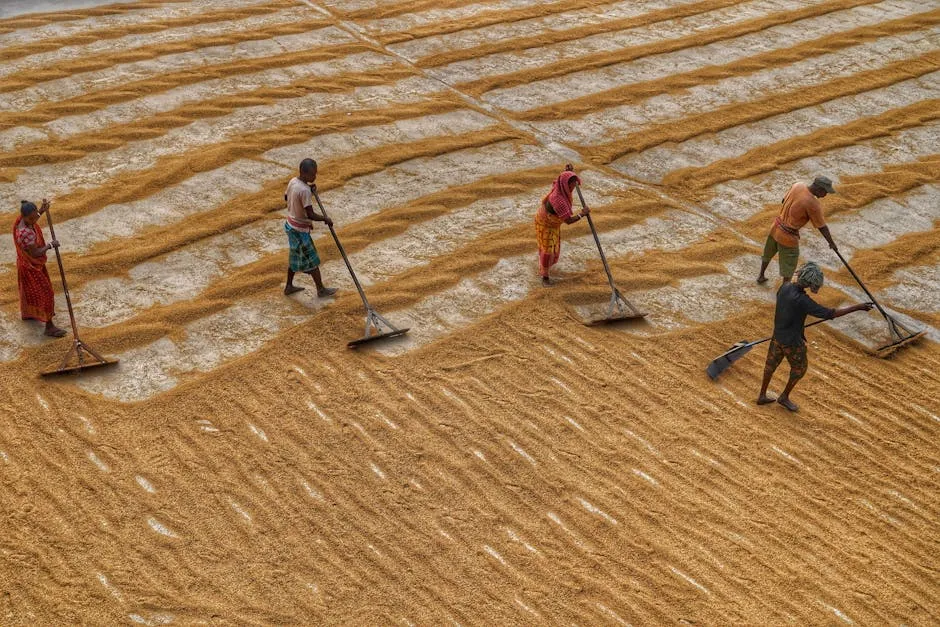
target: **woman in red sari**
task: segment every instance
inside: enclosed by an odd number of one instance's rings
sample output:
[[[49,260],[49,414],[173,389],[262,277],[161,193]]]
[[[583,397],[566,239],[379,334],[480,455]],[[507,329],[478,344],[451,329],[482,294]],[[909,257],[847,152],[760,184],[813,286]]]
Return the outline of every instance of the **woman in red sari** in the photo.
[[[580,181],[571,164],[567,164],[565,169],[554,182],[551,191],[542,200],[535,218],[536,234],[539,252],[539,269],[543,286],[549,286],[553,283],[549,277],[550,267],[557,263],[560,255],[561,223],[572,224],[591,212],[586,206],[575,216],[572,212],[572,194]]]
[[[47,251],[60,246],[55,239],[46,245],[41,229],[37,224],[42,214],[49,208],[50,202],[44,198],[40,209],[35,204],[27,201],[21,201],[21,214],[14,223],[13,234],[17,255],[17,267],[21,314],[23,320],[31,319],[45,322],[45,335],[52,337],[62,337],[67,333],[53,324],[52,319],[54,315],[54,294],[50,278],[46,268]]]

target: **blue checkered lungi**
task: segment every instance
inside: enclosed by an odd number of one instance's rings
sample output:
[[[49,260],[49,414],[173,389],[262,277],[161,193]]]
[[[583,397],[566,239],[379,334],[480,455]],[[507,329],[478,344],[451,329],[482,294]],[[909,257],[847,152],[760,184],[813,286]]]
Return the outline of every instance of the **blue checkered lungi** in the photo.
[[[320,264],[320,258],[311,237],[310,233],[303,232],[293,229],[289,224],[285,223],[285,231],[288,237],[290,246],[289,261],[289,267],[291,271],[298,272],[309,272],[317,268]]]

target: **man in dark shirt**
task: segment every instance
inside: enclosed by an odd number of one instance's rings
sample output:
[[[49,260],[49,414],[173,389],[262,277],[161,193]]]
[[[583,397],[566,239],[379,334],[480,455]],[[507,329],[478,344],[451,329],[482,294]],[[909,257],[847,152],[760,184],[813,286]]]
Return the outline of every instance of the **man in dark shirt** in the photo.
[[[799,407],[788,398],[798,381],[805,375],[808,366],[806,345],[803,329],[807,315],[823,319],[833,319],[856,311],[869,310],[873,307],[872,303],[865,303],[837,309],[826,308],[815,302],[804,290],[808,288],[816,294],[823,285],[823,272],[815,262],[808,262],[799,269],[797,282],[786,282],[778,289],[774,325],[774,332],[769,347],[760,394],[756,402],[760,406],[776,401],[791,411],[797,411]],[[790,365],[789,380],[782,394],[776,399],[767,395],[767,389],[775,371],[785,357]]]

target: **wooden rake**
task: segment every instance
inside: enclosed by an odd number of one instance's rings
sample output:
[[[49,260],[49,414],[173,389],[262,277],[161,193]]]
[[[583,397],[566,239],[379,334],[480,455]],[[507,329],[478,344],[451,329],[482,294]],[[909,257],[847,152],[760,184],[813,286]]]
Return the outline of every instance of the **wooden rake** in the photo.
[[[895,318],[887,313],[864,284],[839,251],[835,250],[837,256],[883,317],[887,323],[891,340],[886,344],[875,349],[875,355],[881,358],[886,358],[902,348],[918,341],[926,334],[926,330],[916,331],[907,328]]]
[[[59,270],[73,334],[73,340],[72,345],[62,360],[58,368],[40,373],[45,376],[75,373],[98,367],[114,365],[118,363],[118,359],[106,359],[86,344],[80,339],[78,326],[76,321],[68,287],[61,255],[58,247],[54,248]],[[47,208],[45,212],[47,218],[51,239],[56,239],[50,210]]]
[[[366,343],[382,339],[401,336],[407,333],[410,329],[396,327],[372,308],[349,260],[347,254],[338,237],[333,226],[329,224],[328,228],[353,280],[361,298],[366,311],[365,322],[365,331],[363,337],[348,342],[347,347],[354,348]],[[313,191],[313,195],[323,216],[328,217],[324,207],[318,195],[317,191]]]
[[[586,217],[606,273],[612,293],[605,316],[592,318],[584,323],[588,325],[595,325],[644,318],[647,314],[639,310],[621,294],[614,282],[611,271],[590,213]],[[579,185],[576,185],[576,191],[583,210],[586,205]]]

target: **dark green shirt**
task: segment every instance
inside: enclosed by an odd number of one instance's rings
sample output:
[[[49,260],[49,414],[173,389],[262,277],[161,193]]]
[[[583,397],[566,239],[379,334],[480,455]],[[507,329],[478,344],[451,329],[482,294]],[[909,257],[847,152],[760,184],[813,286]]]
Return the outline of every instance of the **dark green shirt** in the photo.
[[[774,332],[773,336],[779,344],[786,346],[801,346],[805,344],[803,329],[807,315],[823,319],[833,319],[836,310],[819,305],[805,292],[804,288],[799,286],[794,282],[783,283],[778,291],[774,323]]]

